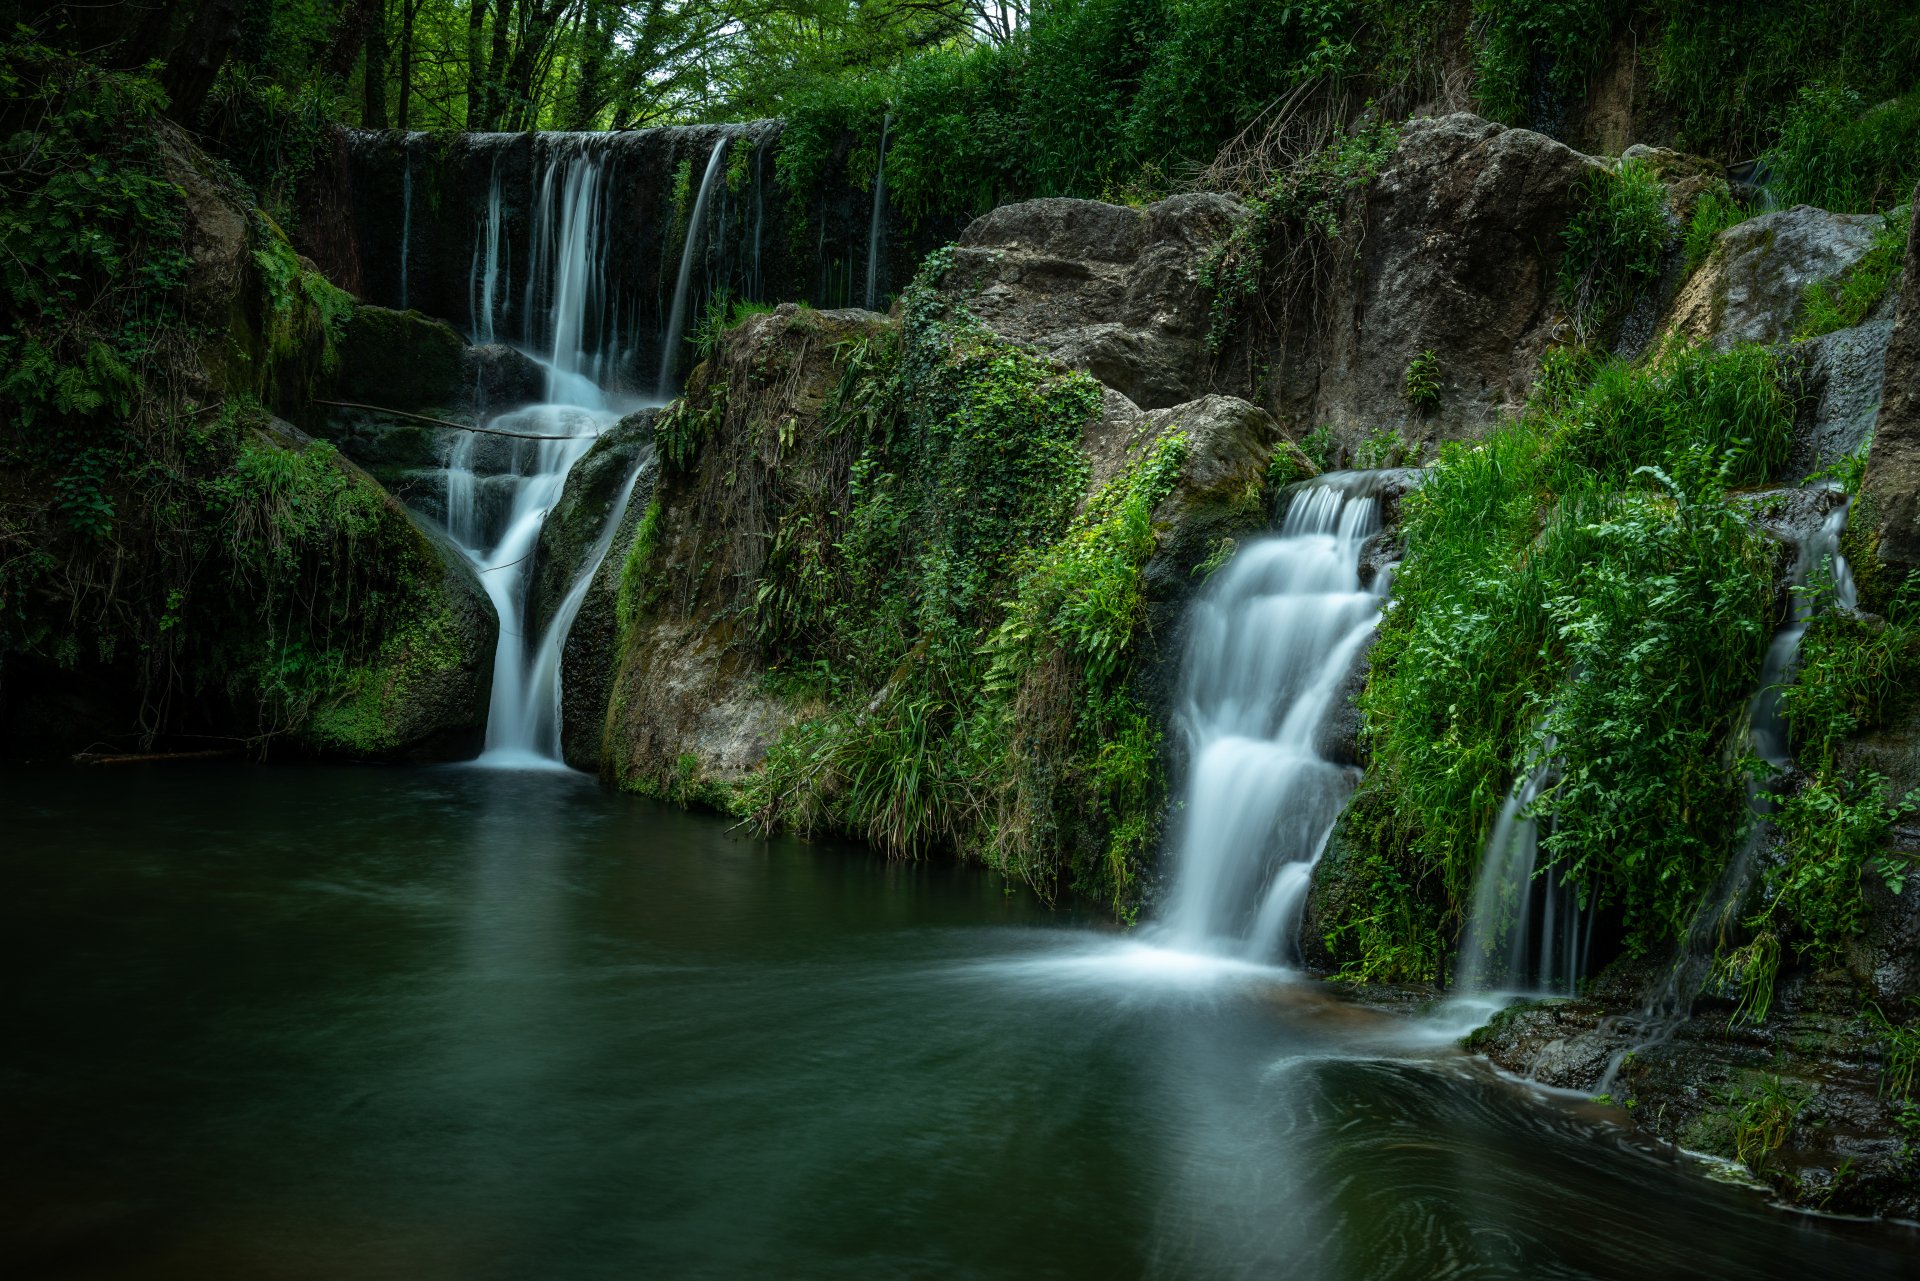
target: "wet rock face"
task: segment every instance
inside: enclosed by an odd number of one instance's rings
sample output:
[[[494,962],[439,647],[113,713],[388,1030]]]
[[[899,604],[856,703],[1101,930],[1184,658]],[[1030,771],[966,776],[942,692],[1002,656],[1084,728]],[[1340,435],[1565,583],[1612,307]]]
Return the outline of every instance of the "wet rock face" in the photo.
[[[1276,351],[1269,362],[1279,373],[1279,413],[1302,429],[1328,424],[1349,447],[1376,428],[1393,427],[1417,441],[1473,437],[1523,402],[1559,318],[1555,277],[1562,230],[1577,206],[1581,182],[1600,169],[1599,163],[1543,135],[1457,114],[1408,122],[1392,160],[1365,193],[1358,256],[1350,272],[1338,272],[1313,333],[1292,335],[1293,351]],[[1422,414],[1405,397],[1407,369],[1425,351],[1431,351],[1441,387],[1437,406]]]
[[[1879,555],[1891,567],[1908,572],[1920,567],[1920,234],[1911,234],[1899,288],[1899,299],[1885,355],[1885,390],[1864,487],[1878,521]],[[1920,193],[1917,189],[1914,202],[1915,230],[1920,232]]]
[[[1882,312],[1861,325],[1797,344],[1794,350],[1798,365],[1800,405],[1795,428],[1795,448],[1788,464],[1789,474],[1805,475],[1857,452],[1873,433],[1885,391],[1886,356],[1893,329],[1892,309],[1883,303]]]
[[[1809,285],[1838,279],[1867,253],[1882,223],[1878,216],[1835,214],[1804,205],[1746,220],[1724,231],[1712,255],[1685,285],[1675,301],[1665,328],[1672,333],[1724,349],[1742,342],[1777,344],[1789,340],[1802,322],[1805,290]]]
[[[1218,194],[1177,196],[1141,210],[1086,200],[1042,199],[1001,207],[970,225],[962,236],[942,285],[987,326],[1008,339],[1033,344],[1071,368],[1083,370],[1143,409],[1168,408],[1191,400],[1209,389],[1209,363],[1205,343],[1209,300],[1199,281],[1200,266],[1213,244],[1226,236],[1245,211],[1235,202]]]

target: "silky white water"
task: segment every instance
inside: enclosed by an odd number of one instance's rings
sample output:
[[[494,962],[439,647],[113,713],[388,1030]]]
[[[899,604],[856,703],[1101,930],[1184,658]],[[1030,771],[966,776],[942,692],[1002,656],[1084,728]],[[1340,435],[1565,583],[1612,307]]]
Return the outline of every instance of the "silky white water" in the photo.
[[[469,282],[471,323],[476,341],[486,343],[496,342],[496,308],[506,296],[507,282],[502,279],[503,217],[503,201],[498,158],[491,168],[485,215],[475,242]]]
[[[1591,940],[1593,913],[1581,910],[1577,897],[1552,868],[1539,869],[1539,821],[1530,811],[1546,785],[1554,766],[1551,741],[1542,760],[1516,781],[1490,833],[1477,876],[1453,986],[1456,996],[1472,999],[1497,991],[1526,992],[1537,995],[1570,995],[1585,966]]]
[[[674,389],[680,346],[684,331],[693,264],[700,245],[706,211],[714,183],[721,170],[730,136],[723,136],[714,143],[690,216],[667,327],[664,338],[659,376],[656,385],[656,393],[663,400],[670,397]]]
[[[1382,571],[1370,589],[1360,584],[1361,551],[1380,525],[1375,478],[1366,473],[1340,473],[1319,479],[1295,494],[1279,535],[1252,543],[1218,571],[1191,614],[1178,715],[1191,751],[1165,928],[1169,943],[1184,949],[1228,954],[1259,962],[1282,960],[1290,953],[1311,870],[1355,782],[1355,769],[1323,758],[1318,737],[1357,656],[1378,623],[1387,575]]]
[[[470,557],[501,622],[482,763],[506,766],[560,766],[561,662],[571,626],[623,520],[629,498],[647,458],[632,470],[566,596],[538,634],[533,633],[530,591],[542,527],[563,492],[568,473],[619,415],[599,383],[614,362],[601,338],[615,342],[603,265],[606,255],[605,165],[599,151],[568,139],[546,153],[533,212],[527,316],[544,300],[548,340],[545,360],[547,403],[519,408],[490,420],[487,433],[464,433],[450,452],[446,470],[448,532]],[[492,339],[501,296],[502,198],[496,168],[475,246],[470,286],[477,338]]]

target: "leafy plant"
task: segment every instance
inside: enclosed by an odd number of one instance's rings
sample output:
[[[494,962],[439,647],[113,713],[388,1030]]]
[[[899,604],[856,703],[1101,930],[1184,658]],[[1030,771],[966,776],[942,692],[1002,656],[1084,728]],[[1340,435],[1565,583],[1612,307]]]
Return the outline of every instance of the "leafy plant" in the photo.
[[[1441,369],[1437,354],[1431,349],[1425,349],[1409,362],[1403,382],[1403,395],[1410,405],[1420,412],[1429,412],[1438,407],[1441,390]]]
[[[1563,252],[1559,274],[1559,296],[1583,341],[1608,331],[1640,293],[1657,278],[1670,236],[1666,189],[1650,166],[1628,160],[1613,170],[1594,170],[1581,183],[1577,209],[1562,230]]]
[[[1752,216],[1734,197],[1725,184],[1717,184],[1702,194],[1696,201],[1685,233],[1684,248],[1688,270],[1695,270],[1709,258],[1723,232]]]

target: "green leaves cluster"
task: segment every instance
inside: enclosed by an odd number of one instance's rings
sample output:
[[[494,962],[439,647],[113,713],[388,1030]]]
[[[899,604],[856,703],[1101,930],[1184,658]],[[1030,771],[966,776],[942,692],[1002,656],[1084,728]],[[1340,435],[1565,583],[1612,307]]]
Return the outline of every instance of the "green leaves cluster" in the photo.
[[[1792,419],[1772,360],[1759,352],[1670,348],[1642,367],[1589,359],[1557,360],[1527,413],[1480,442],[1449,444],[1402,510],[1406,545],[1361,702],[1373,755],[1374,820],[1364,827],[1368,888],[1356,913],[1382,925],[1329,941],[1352,972],[1377,977],[1432,978],[1439,959],[1417,929],[1421,922],[1457,922],[1465,910],[1486,835],[1517,773],[1551,748],[1561,767],[1536,809],[1550,820],[1544,855],[1590,904],[1619,909],[1629,948],[1640,952],[1679,932],[1744,825],[1744,776],[1730,751],[1770,632],[1774,553],[1726,492],[1742,478],[1760,478],[1784,454]]]
[[[1649,166],[1628,160],[1614,169],[1595,169],[1581,182],[1577,208],[1562,230],[1563,251],[1558,280],[1559,299],[1573,318],[1576,334],[1583,343],[1607,335],[1633,302],[1658,276],[1671,235],[1665,186]]]

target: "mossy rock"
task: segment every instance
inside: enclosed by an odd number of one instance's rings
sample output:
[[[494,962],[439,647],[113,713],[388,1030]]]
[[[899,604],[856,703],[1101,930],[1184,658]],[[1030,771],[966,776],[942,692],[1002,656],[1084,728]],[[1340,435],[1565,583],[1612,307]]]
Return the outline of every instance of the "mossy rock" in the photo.
[[[334,699],[319,709],[301,735],[304,744],[325,755],[362,759],[458,759],[476,754],[483,743],[498,625],[491,605],[473,571],[445,539],[394,504],[394,518],[409,522],[408,565],[395,568],[412,579],[421,605],[402,624],[387,635],[373,661],[350,672]]]
[[[359,304],[345,320],[337,346],[337,370],[331,384],[332,399],[348,400],[397,410],[418,411],[460,403],[466,394],[467,343],[449,324],[414,312]]]

